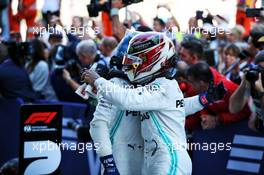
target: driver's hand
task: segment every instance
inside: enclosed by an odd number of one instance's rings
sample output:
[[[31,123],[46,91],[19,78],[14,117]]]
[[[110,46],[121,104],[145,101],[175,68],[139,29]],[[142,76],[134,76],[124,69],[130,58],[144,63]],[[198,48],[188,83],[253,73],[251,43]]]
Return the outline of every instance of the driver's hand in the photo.
[[[68,82],[72,79],[70,74],[68,70],[64,69],[63,68],[62,76],[65,81]]]
[[[241,78],[241,84],[243,84],[247,87],[250,87],[250,83],[247,79],[246,81],[246,75],[245,77],[246,74],[244,70],[244,73]]]
[[[88,84],[91,84],[89,85],[94,86],[94,83],[96,79],[100,78],[100,74],[99,76],[95,71],[91,70],[84,70],[84,71],[81,76],[81,79]]]
[[[259,77],[257,81],[255,83],[255,89],[259,92],[264,92],[264,88],[262,82],[262,77],[261,73],[259,73]]]

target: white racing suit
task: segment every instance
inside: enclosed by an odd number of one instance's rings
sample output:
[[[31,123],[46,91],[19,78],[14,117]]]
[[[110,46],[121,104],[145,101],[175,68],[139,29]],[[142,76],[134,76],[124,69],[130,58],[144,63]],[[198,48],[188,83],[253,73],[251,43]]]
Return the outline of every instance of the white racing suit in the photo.
[[[143,174],[150,175],[163,175],[167,174],[188,175],[192,173],[192,163],[186,150],[187,146],[186,136],[184,127],[185,125],[185,116],[195,113],[203,108],[199,101],[199,97],[197,96],[184,99],[183,95],[176,80],[169,80],[165,78],[158,78],[150,84],[143,87],[132,89],[121,88],[121,87],[102,78],[98,78],[95,82],[99,95],[100,94],[107,100],[111,101],[114,105],[123,110],[137,111],[141,111],[140,115],[141,117],[141,133],[144,140],[144,157]],[[128,125],[123,128],[122,133],[126,133],[130,128]]]
[[[101,157],[113,154],[114,160],[116,164],[118,170],[121,175],[140,175],[142,170],[143,162],[143,139],[141,135],[140,128],[140,121],[139,112],[134,112],[126,110],[121,110],[116,106],[99,95],[98,96],[98,104],[94,113],[94,117],[90,124],[90,133],[94,142],[99,144],[99,148],[96,153]],[[110,81],[121,86],[129,84],[127,82],[121,79],[115,78]]]

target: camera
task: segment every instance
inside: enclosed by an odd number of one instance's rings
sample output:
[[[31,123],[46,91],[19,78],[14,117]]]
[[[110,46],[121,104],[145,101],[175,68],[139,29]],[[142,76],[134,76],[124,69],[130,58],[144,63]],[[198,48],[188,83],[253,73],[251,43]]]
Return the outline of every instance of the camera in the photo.
[[[245,78],[251,83],[251,87],[250,92],[253,99],[254,106],[256,107],[256,111],[255,112],[256,114],[254,122],[255,129],[259,132],[264,132],[264,115],[262,110],[261,109],[261,102],[259,99],[264,95],[263,92],[260,92],[256,91],[255,86],[255,80],[256,82],[259,78],[259,73],[261,73],[262,77],[261,82],[262,80],[262,86],[264,86],[264,68],[259,66],[255,66],[257,67],[254,67],[245,72]]]
[[[69,60],[65,62],[61,65],[56,64],[55,67],[55,71],[57,75],[62,75],[63,69],[66,69],[71,72],[77,69],[78,69],[78,64],[74,59],[70,59],[72,60]]]
[[[262,12],[263,14],[264,12],[264,8],[262,7],[260,8],[247,8],[246,11],[246,16],[249,17],[260,17]]]
[[[98,16],[100,11],[104,11],[105,12],[110,13],[112,1],[110,0],[104,3],[100,3],[100,1],[98,0],[91,0],[91,3],[88,5],[87,6],[88,12],[90,17],[96,17]],[[134,3],[138,3],[144,1],[142,0],[124,0],[121,2],[125,5],[123,6],[127,6]]]
[[[92,140],[90,135],[89,132],[89,125],[82,123],[84,122],[80,122],[77,120],[73,120],[73,119],[69,121],[68,120],[67,126],[68,128],[73,130],[77,132],[77,135],[78,139],[84,142],[90,142]]]
[[[78,61],[76,60],[79,60],[72,55],[74,54],[71,54],[71,50],[67,46],[59,45],[57,46],[56,46],[55,50],[51,59],[55,62],[54,68],[57,75],[62,75],[63,69],[67,69],[70,73],[70,74],[74,76],[75,75],[79,75],[80,73],[81,67]]]
[[[10,57],[15,56],[23,57],[23,58],[28,56],[32,53],[32,49],[31,44],[30,42],[23,42],[7,41],[9,42],[4,42],[2,43],[8,47],[8,52]]]
[[[264,75],[264,68],[263,68],[259,66],[256,66],[251,68],[245,72],[245,76],[246,80],[252,83],[253,83],[258,80],[259,76],[259,72],[260,73]],[[262,83],[264,83],[264,80],[262,80]]]
[[[198,10],[196,12],[196,19],[198,20],[202,20],[203,23],[206,23],[213,24],[213,16],[208,12],[206,12]]]
[[[8,48],[8,54],[11,59],[16,63],[19,65],[24,65],[28,57],[33,53],[32,48],[32,46],[30,42],[23,42],[7,41],[3,41],[5,42],[1,42]]]
[[[91,3],[88,5],[87,6],[88,12],[90,17],[96,17],[98,16],[100,11],[104,11],[110,13],[111,5],[111,1],[106,2],[102,4],[101,4],[96,0],[91,0]]]

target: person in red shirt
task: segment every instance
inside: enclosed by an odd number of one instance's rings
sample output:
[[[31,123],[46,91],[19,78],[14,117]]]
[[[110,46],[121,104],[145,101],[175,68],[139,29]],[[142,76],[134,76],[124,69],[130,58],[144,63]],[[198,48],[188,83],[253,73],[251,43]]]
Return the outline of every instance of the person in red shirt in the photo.
[[[192,65],[198,63],[203,60],[202,58],[204,50],[200,40],[195,38],[191,36],[188,36],[188,38],[183,40],[180,46],[179,51],[179,56],[183,63],[179,64],[178,62],[178,74],[177,72],[178,77],[176,78],[179,83],[181,89],[184,94],[185,97],[189,97],[197,95],[197,93],[193,88],[192,86],[187,80],[185,73],[189,65]],[[183,64],[184,62],[185,64],[185,65]]]
[[[214,80],[214,84],[218,84],[222,81],[224,85],[227,89],[228,93],[225,97],[224,100],[219,103],[214,104],[203,110],[190,116],[186,120],[186,129],[191,131],[202,127],[204,129],[210,129],[214,128],[218,124],[224,124],[233,123],[244,119],[250,116],[250,111],[248,107],[245,107],[245,110],[240,113],[236,114],[231,114],[228,108],[228,102],[231,95],[237,88],[238,86],[234,83],[226,79],[223,75],[218,72],[213,68],[209,67],[206,63],[200,63],[205,60],[203,58],[203,48],[201,40],[191,37],[183,41],[179,50],[179,54],[182,61],[184,61],[187,65],[179,72],[183,72],[184,75],[176,78],[179,83],[179,85],[184,94],[184,97],[189,97],[194,96],[207,89],[210,80]],[[186,76],[186,72],[194,74],[191,76]],[[207,76],[205,80],[204,75]],[[202,65],[204,67],[198,67]],[[192,68],[194,65],[195,69]]]
[[[20,33],[20,23],[22,19],[25,19],[27,26],[27,37],[28,39],[32,39],[34,35],[35,17],[36,19],[37,13],[36,0],[19,0],[18,11],[18,13],[14,15],[12,10],[11,5],[9,10],[10,12],[9,16],[10,18],[10,32],[15,33]]]
[[[204,51],[203,46],[200,40],[195,38],[191,36],[188,36],[188,38],[183,40],[183,42],[182,42],[179,50],[179,54],[182,61],[189,65],[195,64],[202,60],[203,53]]]
[[[213,68],[211,68],[208,64],[203,62],[199,62],[199,63],[191,65],[190,66],[187,71],[187,77],[192,86],[193,90],[199,93],[205,92],[208,88],[210,81],[213,81],[215,85],[223,82],[225,89],[226,87],[227,93],[223,99],[223,100],[217,102],[210,105],[205,109],[191,116],[187,117],[186,124],[186,129],[191,130],[197,129],[201,127],[204,129],[211,129],[215,128],[219,124],[227,124],[236,122],[245,119],[249,117],[251,113],[248,106],[245,106],[242,111],[236,114],[232,114],[229,110],[229,101],[230,97],[239,86],[227,79]]]
[[[254,8],[257,1],[258,0],[237,0],[237,4],[236,19],[236,24],[240,24],[241,25],[245,28],[246,32],[245,31],[245,36],[248,36],[252,25],[254,21],[254,18],[250,18],[246,16],[246,9],[249,8]]]

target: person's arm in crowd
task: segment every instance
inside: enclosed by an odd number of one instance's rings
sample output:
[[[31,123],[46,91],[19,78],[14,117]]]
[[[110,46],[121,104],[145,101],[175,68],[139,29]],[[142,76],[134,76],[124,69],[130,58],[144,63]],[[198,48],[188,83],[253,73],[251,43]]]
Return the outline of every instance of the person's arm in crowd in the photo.
[[[39,62],[35,68],[35,71],[32,73],[34,74],[31,79],[34,91],[39,92],[40,92],[44,89],[46,85],[49,80],[49,68],[47,63],[42,61],[40,62]]]
[[[171,18],[175,24],[176,28],[177,26],[178,31],[180,31],[180,27],[179,23],[176,18],[173,14],[170,7],[167,5],[158,5],[158,8],[163,7],[167,9],[171,14],[172,17]]]
[[[197,129],[201,127],[204,129],[212,129],[216,127],[219,123],[219,116],[217,115],[213,115],[214,113],[213,111],[221,110],[225,112],[228,107],[228,105],[226,105],[226,98],[228,98],[228,95],[226,89],[223,92],[222,88],[222,84],[217,85],[219,86],[213,87],[211,86],[212,89],[208,88],[208,92],[212,92],[209,94],[213,94],[217,96],[215,97],[210,97],[214,99],[211,105],[210,106],[202,104],[200,99],[203,95],[204,94],[200,94],[198,100],[200,104],[200,109],[198,104],[193,105],[193,103],[197,100],[195,99],[197,96],[186,98],[185,99],[185,110],[187,118],[186,121],[185,128],[188,130],[192,130]],[[216,109],[212,110],[211,111],[212,106]],[[222,102],[218,101],[223,98]],[[214,92],[211,91],[214,90]]]
[[[201,125],[203,129],[212,129],[216,127],[218,125],[225,125],[235,123],[247,118],[250,116],[251,112],[247,104],[239,113],[233,114],[228,111],[224,111],[222,112],[220,111],[215,114],[211,114],[210,111],[206,110],[204,110],[199,114],[201,114],[200,119],[201,117]],[[227,106],[226,107],[227,109]]]
[[[118,39],[116,40],[121,41],[124,36],[126,31],[126,27],[120,22],[119,17],[119,9],[123,7],[123,5],[122,0],[113,0],[112,3],[112,8],[110,13],[112,21],[112,25],[113,35]]]
[[[259,78],[255,83],[255,87],[256,91],[260,94],[260,100],[261,108],[264,112],[264,88],[262,84],[262,75],[263,74],[259,73]]]
[[[60,17],[53,15],[50,20],[52,23],[60,26],[64,27],[64,26],[61,21],[60,18]]]
[[[81,84],[79,84],[73,79],[71,77],[70,73],[65,69],[63,69],[63,78],[66,82],[74,91],[77,90],[80,85]]]
[[[176,28],[177,26],[178,31],[180,31],[180,25],[176,18],[171,11],[170,7],[168,6],[167,8],[170,13],[171,13],[172,17],[170,18],[174,21]]]
[[[134,11],[133,13],[138,16],[139,20],[138,18],[138,22],[139,22],[141,26],[148,26],[146,22],[143,20],[142,15],[140,15],[140,13]]]
[[[248,106],[249,105],[245,105],[239,113],[234,114],[229,111],[229,104],[230,96],[233,94],[229,93],[231,94],[227,94],[223,100],[213,104],[207,109],[205,109],[200,112],[201,124],[202,128],[205,129],[212,129],[216,127],[218,125],[225,125],[234,123],[240,121],[249,117],[251,112]]]
[[[245,81],[244,77],[240,85],[232,95],[231,95],[229,103],[229,111],[232,113],[236,113],[240,112],[247,103],[250,96],[250,84],[246,79]]]
[[[221,124],[229,124],[237,122],[247,118],[249,118],[249,117],[251,113],[251,112],[247,104],[246,106],[244,106],[240,112],[233,114],[229,112],[223,113],[219,113],[218,116],[220,125]]]
[[[62,0],[59,0],[59,12],[61,9],[62,4],[61,6],[62,3]]]
[[[175,16],[172,16],[173,21],[174,21],[176,26],[178,30],[179,31],[180,31],[180,27],[179,23],[176,18]]]
[[[19,12],[23,10],[23,0],[18,0],[17,12],[18,11]]]

